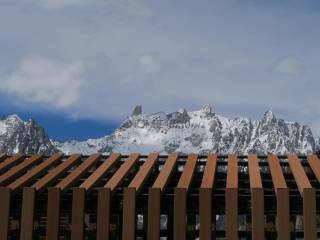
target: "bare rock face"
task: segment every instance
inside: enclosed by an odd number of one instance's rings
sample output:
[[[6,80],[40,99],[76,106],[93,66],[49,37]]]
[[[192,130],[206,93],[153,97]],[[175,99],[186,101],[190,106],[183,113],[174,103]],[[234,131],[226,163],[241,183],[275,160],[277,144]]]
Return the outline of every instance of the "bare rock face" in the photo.
[[[7,117],[0,119],[0,151],[9,155],[17,153],[31,154],[35,153],[46,154],[50,154],[58,151],[57,150],[42,127],[40,126],[32,119],[26,122],[22,121],[17,115],[11,115]]]
[[[142,113],[142,106],[141,105],[137,105],[134,109],[131,115],[131,116],[135,116],[143,114]]]
[[[126,153],[133,152],[138,152],[147,153],[153,151],[158,151],[165,154],[177,151],[184,153],[196,152],[197,153],[207,153],[214,152],[222,154],[234,153],[241,154],[255,153],[262,154],[266,154],[270,152],[278,154],[296,153],[301,154],[314,153],[319,147],[319,143],[316,142],[312,134],[311,129],[307,126],[285,121],[276,117],[271,111],[267,111],[260,120],[254,120],[247,118],[240,117],[229,119],[212,112],[212,108],[206,105],[197,111],[188,112],[184,109],[171,113],[166,113],[160,112],[148,115],[142,113],[141,108],[135,109],[134,114],[127,118],[113,134],[99,139],[92,139],[84,142],[64,143],[60,143],[57,147],[62,151],[67,153],[82,152],[89,153],[98,151],[105,153],[114,151]]]

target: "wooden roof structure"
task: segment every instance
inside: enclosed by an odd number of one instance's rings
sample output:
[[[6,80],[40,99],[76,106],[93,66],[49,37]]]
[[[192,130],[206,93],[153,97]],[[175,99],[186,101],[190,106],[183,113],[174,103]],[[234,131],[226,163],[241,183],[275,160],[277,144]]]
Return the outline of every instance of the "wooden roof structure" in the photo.
[[[142,239],[159,239],[163,236],[167,239],[205,239],[226,238],[231,240],[246,237],[253,239],[290,239],[294,238],[317,239],[320,235],[317,224],[317,217],[319,213],[320,191],[320,160],[318,155],[299,156],[295,155],[281,156],[270,154],[266,156],[251,154],[247,156],[227,155],[198,155],[193,153],[188,155],[151,153],[147,155],[136,153],[125,155],[114,153],[108,155],[94,154],[90,156],[74,155],[66,156],[59,153],[51,156],[32,155],[28,156],[19,154],[11,156],[0,154],[0,239],[20,239],[24,240],[41,239],[55,240],[64,239],[80,240],[85,239],[123,239],[127,240]],[[296,224],[302,220],[303,224]]]

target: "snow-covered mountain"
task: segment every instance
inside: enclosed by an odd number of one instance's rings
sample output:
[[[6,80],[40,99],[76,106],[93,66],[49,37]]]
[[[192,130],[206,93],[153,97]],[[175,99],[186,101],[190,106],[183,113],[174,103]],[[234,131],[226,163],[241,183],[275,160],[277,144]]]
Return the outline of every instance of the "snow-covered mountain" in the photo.
[[[49,154],[55,152],[57,150],[42,127],[40,126],[32,119],[26,122],[22,121],[17,115],[11,115],[4,118],[0,118],[0,152],[9,154],[20,153],[30,154],[35,153]]]
[[[315,151],[320,146],[316,146],[316,142],[309,127],[293,122],[287,122],[278,118],[270,111],[265,112],[265,113],[260,121],[239,117],[231,119],[218,115],[212,111],[210,106],[206,105],[197,111],[188,112],[184,109],[168,114],[161,112],[149,115],[143,114],[141,106],[137,106],[134,110],[132,115],[125,120],[118,129],[115,130],[113,134],[97,139],[90,139],[84,142],[70,141],[62,143],[55,142],[56,148],[67,154],[76,153],[90,154],[96,152],[108,153],[112,151],[124,153],[135,152],[147,153],[153,151],[158,151],[164,154],[175,151],[179,151],[184,153],[191,152],[196,152],[202,154],[210,152],[215,152],[223,154],[229,153],[246,154],[252,152],[263,154],[270,152],[279,154],[294,153],[307,154]]]

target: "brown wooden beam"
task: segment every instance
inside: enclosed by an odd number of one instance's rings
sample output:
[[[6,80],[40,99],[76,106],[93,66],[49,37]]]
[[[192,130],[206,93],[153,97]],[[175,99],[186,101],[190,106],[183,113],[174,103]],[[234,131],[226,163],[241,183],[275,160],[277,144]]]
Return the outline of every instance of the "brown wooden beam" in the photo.
[[[73,189],[72,210],[72,214],[71,235],[71,240],[79,240],[84,239],[84,224],[85,204],[85,189],[83,188],[75,188]]]
[[[288,240],[290,239],[290,218],[289,195],[289,190],[285,180],[283,174],[278,157],[272,154],[269,154],[267,159],[271,176],[275,191],[277,200],[277,223],[276,221],[278,236],[279,239]]]
[[[155,188],[160,188],[162,192],[163,191],[167,184],[169,179],[172,174],[175,167],[177,163],[178,157],[179,156],[178,153],[172,153],[174,154],[170,154],[166,160],[164,165],[157,178],[154,183],[152,187]]]
[[[127,187],[129,188],[124,188],[123,197],[123,212],[122,239],[125,240],[134,240],[136,239],[135,235],[136,223],[136,213],[135,209],[136,197],[136,190],[135,188],[131,188]]]
[[[133,166],[135,166],[139,159],[140,155],[141,154],[134,153],[132,154],[130,154],[129,158],[125,161],[124,162],[121,166],[115,173],[111,178],[105,185],[104,187],[106,188],[110,188],[111,192],[112,191],[117,187],[120,185],[123,180],[129,173]]]
[[[320,160],[317,155],[308,155],[307,158],[308,162],[316,177],[319,183],[320,183]]]
[[[8,188],[10,188],[12,192],[17,191],[23,187],[27,187],[30,182],[31,182],[42,174],[45,174],[47,170],[55,164],[60,161],[63,155],[59,153],[51,156],[40,164],[36,166],[32,169],[8,185]]]
[[[16,154],[12,156],[13,157],[8,158],[2,162],[0,164],[0,174],[2,174],[12,167],[13,166],[17,165],[18,164],[24,160],[25,156],[26,155],[20,154]]]
[[[73,184],[77,182],[100,158],[101,156],[101,154],[93,154],[95,155],[91,155],[88,159],[85,160],[68,175],[55,186],[58,188],[60,188],[62,193],[69,189],[69,188],[73,186]]]
[[[202,182],[199,191],[199,207],[200,229],[199,233],[200,237],[200,240],[212,239],[212,214],[213,216],[212,209],[212,190],[214,182],[216,169],[217,159],[217,155],[210,154],[208,157],[204,171],[202,179]]]
[[[212,189],[210,188],[200,188],[199,191],[199,207],[200,227],[200,233],[199,231],[200,236],[200,240],[212,239]]]
[[[225,200],[225,204],[226,210],[225,208],[226,215],[225,224],[226,234],[226,238],[229,240],[234,240],[238,239],[238,166],[237,159],[236,155],[229,155],[228,158],[227,176]]]
[[[115,166],[115,165],[119,160],[121,156],[119,153],[113,153],[93,172],[80,186],[81,188],[85,188],[87,192],[87,193],[93,189],[101,179],[105,177],[109,170]]]
[[[148,197],[148,225],[147,230],[148,228],[147,237],[148,235],[148,240],[159,239],[160,239],[160,223],[161,195],[161,189],[159,188],[149,188]]]
[[[40,155],[32,155],[32,156],[21,163],[13,167],[9,170],[0,176],[0,184],[3,186],[8,184],[18,177],[20,176],[27,171],[27,169],[33,166],[42,160],[43,160],[42,156]]]
[[[304,229],[305,239],[316,239],[317,235],[316,220],[316,207],[315,190],[313,189],[303,168],[300,161],[296,155],[289,155],[288,158],[289,164],[292,172],[303,200],[303,209]]]
[[[131,182],[128,187],[131,188],[135,188],[138,193],[141,189],[144,183],[147,178],[151,173],[154,168],[154,167],[157,162],[159,155],[159,153],[151,153],[145,161]]]
[[[21,218],[21,224],[20,239],[23,240],[32,240],[33,238],[33,231],[34,217],[35,197],[35,189],[33,188],[24,188],[23,191],[22,207]]]
[[[314,188],[305,188],[303,191],[303,212],[304,232],[304,239],[311,240],[316,240],[317,238],[317,231],[316,210],[316,193]]]
[[[198,155],[194,154],[189,154],[188,158],[185,165],[177,186],[177,188],[185,188],[187,192],[191,183],[196,166],[198,158]]]
[[[59,165],[43,177],[35,183],[34,182],[33,186],[38,192],[44,191],[43,190],[52,183],[60,176],[69,169],[75,164],[79,161],[81,160],[81,155],[77,154],[71,156],[66,160],[64,161]]]
[[[49,240],[58,240],[59,232],[59,226],[60,206],[60,189],[58,188],[51,187],[49,188],[48,189],[48,193],[47,214],[47,220],[46,239]]]
[[[4,153],[1,153],[0,156],[0,163],[4,161],[7,157],[8,156]]]
[[[111,190],[107,188],[99,188],[98,191],[98,197],[97,218],[97,240],[109,240],[110,216],[110,206],[111,194]]]
[[[174,193],[174,227],[173,231],[174,235],[174,240],[179,240],[186,239],[186,199],[187,193],[186,188],[175,188]]]
[[[1,201],[0,208],[0,239],[7,239],[8,237],[9,218],[10,206],[10,188],[0,187],[0,197]]]
[[[248,157],[249,179],[250,179],[251,201],[252,206],[251,210],[252,226],[252,239],[264,239],[264,228],[265,224],[264,215],[264,193],[260,174],[260,170],[258,162],[258,159],[256,154],[250,154]]]

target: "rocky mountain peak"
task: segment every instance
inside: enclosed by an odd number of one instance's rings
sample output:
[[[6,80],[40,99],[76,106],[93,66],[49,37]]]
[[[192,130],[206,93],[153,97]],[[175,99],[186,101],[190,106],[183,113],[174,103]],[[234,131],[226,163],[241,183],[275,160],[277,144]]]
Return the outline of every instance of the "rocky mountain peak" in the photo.
[[[142,106],[141,105],[137,105],[137,107],[136,105],[131,115],[132,116],[137,116],[142,114]]]
[[[14,114],[0,120],[0,151],[8,154],[23,153],[28,154],[39,153],[44,154],[48,154],[58,151],[52,143],[45,131],[41,126],[37,124],[35,120],[31,119],[29,121],[25,122],[18,117],[18,116]]]

